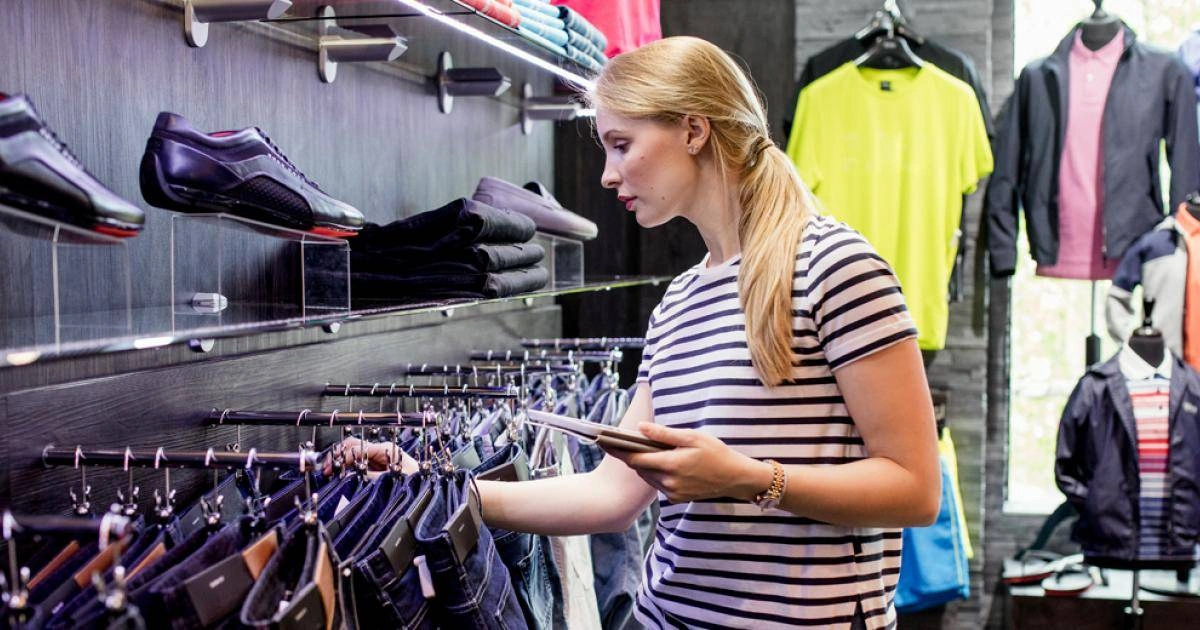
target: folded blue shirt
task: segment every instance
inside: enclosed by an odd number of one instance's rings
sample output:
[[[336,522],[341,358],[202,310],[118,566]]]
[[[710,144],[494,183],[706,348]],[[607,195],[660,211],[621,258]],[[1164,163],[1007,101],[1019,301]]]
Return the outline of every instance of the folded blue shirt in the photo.
[[[527,34],[531,33],[543,39],[553,43],[555,47],[562,54],[566,54],[560,50],[569,43],[569,34],[563,29],[558,29],[541,24],[534,21],[522,21],[517,30]]]

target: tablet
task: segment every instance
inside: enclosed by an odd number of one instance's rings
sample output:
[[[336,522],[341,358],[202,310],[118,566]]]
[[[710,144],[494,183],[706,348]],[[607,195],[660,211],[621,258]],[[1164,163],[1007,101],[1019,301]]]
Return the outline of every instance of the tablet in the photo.
[[[528,409],[527,414],[529,423],[554,429],[583,439],[595,442],[603,448],[639,452],[656,452],[674,449],[672,445],[650,439],[639,433],[564,416]]]

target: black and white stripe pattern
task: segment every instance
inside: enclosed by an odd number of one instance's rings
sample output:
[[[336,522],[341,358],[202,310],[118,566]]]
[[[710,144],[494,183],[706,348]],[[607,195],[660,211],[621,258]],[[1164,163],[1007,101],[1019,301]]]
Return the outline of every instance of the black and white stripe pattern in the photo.
[[[815,217],[808,224],[797,256],[793,296],[795,369],[790,380],[772,390],[762,386],[751,363],[737,287],[740,256],[708,269],[703,262],[675,279],[651,317],[639,382],[649,385],[657,424],[701,430],[756,459],[772,458],[786,464],[833,465],[865,458],[864,445],[843,402],[833,371],[873,352],[917,335],[893,272],[858,233],[831,218]],[[896,624],[892,599],[900,567],[901,532],[897,529],[855,529],[830,525],[776,510],[763,513],[758,507],[727,498],[671,505],[660,496],[661,514],[655,542],[645,561],[646,577],[638,596],[637,615],[647,627],[725,628],[848,627],[859,600],[869,628],[887,628]]]

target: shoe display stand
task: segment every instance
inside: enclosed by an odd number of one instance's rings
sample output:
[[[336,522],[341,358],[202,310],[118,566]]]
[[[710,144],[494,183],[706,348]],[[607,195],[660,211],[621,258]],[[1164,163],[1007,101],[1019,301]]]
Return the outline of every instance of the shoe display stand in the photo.
[[[538,231],[533,242],[543,247],[545,251],[545,257],[541,264],[548,270],[550,279],[547,287],[554,289],[568,289],[584,286],[584,255],[583,242],[578,240]]]
[[[65,344],[126,335],[132,333],[131,282],[130,256],[126,240],[57,221],[0,204],[0,254],[4,261],[5,275],[0,293],[0,320],[6,323],[0,330],[0,348],[7,348],[7,363],[21,363],[24,357],[36,358],[40,353],[34,348],[55,348]]]
[[[252,323],[290,320],[333,319],[350,314],[349,243],[345,240],[271,225],[227,214],[174,214],[170,226],[171,259],[172,332],[200,328],[243,325]]]

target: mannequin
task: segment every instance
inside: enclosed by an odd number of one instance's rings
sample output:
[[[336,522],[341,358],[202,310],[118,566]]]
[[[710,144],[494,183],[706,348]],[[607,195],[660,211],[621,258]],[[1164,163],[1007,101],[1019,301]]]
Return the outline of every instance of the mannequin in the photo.
[[[1110,42],[1122,31],[1123,22],[1116,16],[1105,12],[1102,7],[1103,0],[1094,0],[1095,10],[1092,15],[1082,21],[1082,42],[1090,50],[1098,50]]]
[[[1129,348],[1150,366],[1157,366],[1161,364],[1165,356],[1165,345],[1161,334],[1152,324],[1151,316],[1154,306],[1154,300],[1144,300],[1144,318],[1142,326],[1136,329],[1128,341]]]

